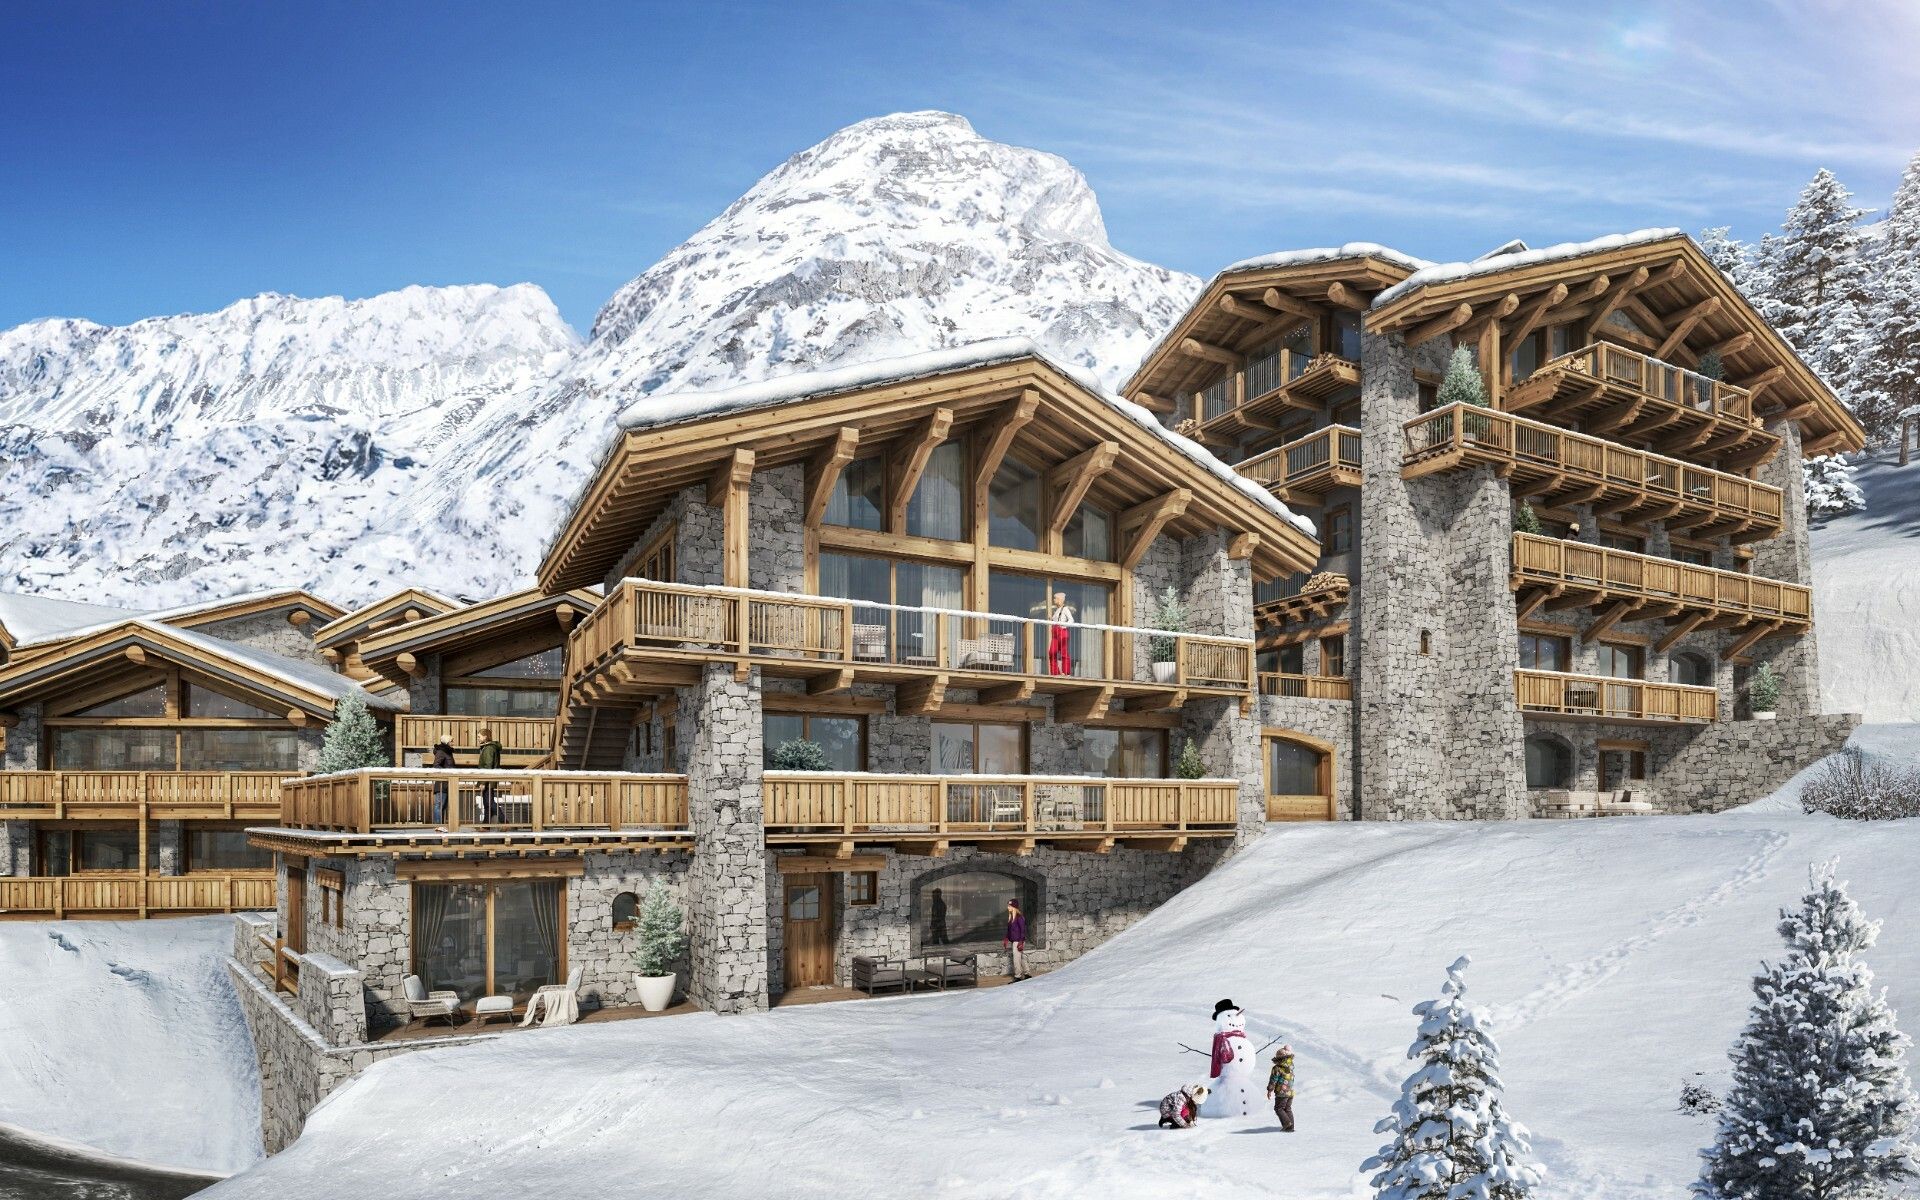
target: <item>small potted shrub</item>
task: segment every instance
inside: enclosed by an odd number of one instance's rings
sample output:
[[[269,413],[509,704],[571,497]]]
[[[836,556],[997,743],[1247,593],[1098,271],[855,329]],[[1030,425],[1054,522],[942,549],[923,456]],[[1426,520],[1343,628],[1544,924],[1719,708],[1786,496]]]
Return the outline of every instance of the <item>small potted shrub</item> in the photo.
[[[682,928],[683,913],[664,887],[656,885],[648,891],[638,918],[638,946],[632,956],[636,969],[635,984],[642,1006],[649,1012],[663,1012],[671,1004],[677,979],[673,966],[687,948],[688,939]]]
[[[1197,780],[1205,777],[1206,771],[1195,740],[1189,737],[1185,743],[1175,766],[1176,777],[1185,780]]]
[[[1544,535],[1544,528],[1537,514],[1530,503],[1523,501],[1514,512],[1513,529],[1517,532],[1538,536]]]
[[[1755,672],[1749,685],[1749,699],[1753,720],[1775,720],[1776,708],[1782,688],[1782,681],[1770,663],[1762,663]]]
[[[1173,587],[1169,585],[1163,592],[1155,607],[1152,619],[1152,627],[1167,634],[1186,633],[1187,616],[1184,607]],[[1154,681],[1160,683],[1172,683],[1177,675],[1178,638],[1172,636],[1158,635],[1149,639]]]
[[[824,749],[818,743],[805,739],[792,739],[781,744],[773,752],[771,766],[776,770],[811,771],[826,771],[832,769]]]

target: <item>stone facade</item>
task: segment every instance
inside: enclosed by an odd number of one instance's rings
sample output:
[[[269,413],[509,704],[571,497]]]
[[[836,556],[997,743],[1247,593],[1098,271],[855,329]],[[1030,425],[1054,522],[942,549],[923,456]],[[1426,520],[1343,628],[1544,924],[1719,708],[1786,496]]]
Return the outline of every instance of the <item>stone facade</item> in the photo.
[[[7,770],[41,770],[43,717],[44,707],[39,701],[19,704],[12,709],[18,723],[12,728],[5,731],[4,746],[4,758],[0,760],[0,768]]]
[[[28,876],[32,873],[32,844],[33,822],[25,820],[0,820],[0,875]]]
[[[321,622],[312,621],[300,626],[293,625],[287,618],[294,608],[286,607],[227,619],[197,626],[194,631],[251,648],[276,654],[291,659],[323,666],[328,665],[319,655],[313,643],[312,632]]]
[[[695,843],[694,861],[688,877],[688,924],[693,965],[687,996],[697,1005],[721,1013],[764,1009],[768,1004],[766,896],[762,779],[762,715],[758,668],[745,683],[736,681],[728,663],[706,665],[699,686],[681,689],[679,711],[699,713],[687,757],[690,821]]]
[[[801,463],[754,473],[749,490],[749,587],[762,590],[792,593],[805,592],[805,538],[803,512],[804,468]]]
[[[664,887],[684,911],[690,903],[687,882],[693,858],[684,851],[662,854],[586,854],[583,876],[567,881],[567,964],[583,968],[581,991],[582,1005],[606,1007],[639,1004],[631,956],[637,947],[635,930],[616,928],[612,916],[615,898],[628,893],[638,905],[653,887]],[[684,958],[674,968],[684,990],[690,978],[690,962]]]
[[[1257,716],[1262,732],[1295,733],[1332,745],[1334,762],[1333,794],[1338,819],[1358,819],[1359,795],[1353,766],[1354,724],[1354,705],[1350,702],[1263,695],[1258,701]],[[1264,762],[1260,767],[1264,787]]]
[[[442,712],[443,703],[441,657],[439,653],[421,653],[416,656],[416,671],[409,676],[406,690],[409,702],[409,712],[416,715],[434,714]]]

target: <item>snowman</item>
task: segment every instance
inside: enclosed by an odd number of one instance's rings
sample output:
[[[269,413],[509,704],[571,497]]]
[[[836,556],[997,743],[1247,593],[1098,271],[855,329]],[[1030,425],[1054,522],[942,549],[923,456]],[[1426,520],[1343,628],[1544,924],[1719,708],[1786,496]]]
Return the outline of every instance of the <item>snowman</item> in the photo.
[[[1217,1003],[1214,1012],[1215,1031],[1212,1044],[1212,1090],[1201,1110],[1205,1117],[1246,1117],[1254,1115],[1261,1089],[1257,1081],[1256,1052],[1247,1038],[1244,1012],[1229,1000],[1223,999]]]

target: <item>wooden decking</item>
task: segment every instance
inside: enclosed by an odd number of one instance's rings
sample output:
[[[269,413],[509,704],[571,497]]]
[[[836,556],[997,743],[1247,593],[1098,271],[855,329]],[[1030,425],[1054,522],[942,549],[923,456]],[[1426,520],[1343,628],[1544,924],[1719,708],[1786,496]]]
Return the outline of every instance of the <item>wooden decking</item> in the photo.
[[[1626,439],[1649,440],[1659,452],[1722,458],[1742,466],[1756,465],[1777,453],[1782,439],[1762,428],[1747,391],[1617,345],[1598,342],[1548,361],[1522,382],[1507,387],[1500,408],[1548,421],[1578,421],[1582,427]]]
[[[1350,700],[1352,696],[1352,680],[1343,676],[1319,676],[1274,672],[1262,672],[1259,676],[1259,691],[1261,695],[1333,700]]]
[[[910,992],[898,988],[871,994],[857,989],[835,985],[822,985],[791,988],[773,1001],[773,1007],[784,1008],[849,1001],[911,997],[930,997],[960,994],[981,989],[1003,987],[1015,982],[1010,975],[983,975],[976,984],[955,986],[944,991],[937,989],[920,989]]]
[[[1649,682],[1631,679],[1524,670],[1515,671],[1516,699],[1525,716],[1586,720],[1602,720],[1616,723],[1703,724],[1717,719],[1718,692],[1713,688]]]
[[[1266,485],[1280,500],[1295,506],[1313,507],[1323,503],[1326,492],[1338,487],[1359,487],[1362,479],[1361,431],[1348,426],[1332,425],[1238,463],[1235,469],[1242,475]]]
[[[0,771],[0,819],[199,820],[272,818],[279,810],[280,784],[287,772],[164,772],[55,770],[51,771]]]
[[[463,1010],[464,1019],[453,1024],[417,1021],[373,1035],[370,1041],[379,1044],[518,1032],[523,1028],[518,1023],[524,1015],[525,1004],[515,1004],[511,1020],[499,1018],[484,1022]],[[640,1005],[622,1005],[583,1010],[576,1025],[596,1025],[643,1019],[680,1016],[703,1011],[685,999],[660,1012],[650,1012]],[[528,1030],[542,1028],[536,1025],[524,1028]]]
[[[0,919],[146,918],[150,916],[225,913],[275,908],[275,877],[272,871],[203,873],[174,876],[137,874],[113,875],[104,874],[61,877],[0,876]]]
[[[1596,514],[1628,521],[1663,520],[1669,529],[1704,539],[1724,535],[1739,543],[1775,536],[1783,527],[1783,496],[1779,489],[1739,476],[1698,466],[1499,411],[1455,403],[1407,422],[1402,473],[1406,479],[1465,466],[1487,465],[1513,480],[1514,495],[1535,497],[1552,506],[1580,503],[1592,504]]]
[[[285,781],[277,819],[286,828],[365,835],[378,831],[401,832],[488,833],[587,830],[684,832],[687,828],[687,783],[684,775],[661,774],[372,768]],[[485,819],[489,795],[493,805],[493,820]]]

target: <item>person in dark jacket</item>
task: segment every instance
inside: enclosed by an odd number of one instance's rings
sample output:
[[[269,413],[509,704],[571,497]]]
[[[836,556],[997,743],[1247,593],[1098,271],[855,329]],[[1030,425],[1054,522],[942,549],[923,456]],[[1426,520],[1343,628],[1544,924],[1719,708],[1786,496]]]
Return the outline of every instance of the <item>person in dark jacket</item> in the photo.
[[[1014,981],[1030,978],[1025,969],[1024,952],[1027,936],[1027,923],[1016,899],[1010,899],[1007,904],[1008,918],[1003,944],[1009,951],[1011,974]]]
[[[447,817],[449,786],[445,780],[436,780],[433,789],[432,822],[443,833]],[[456,764],[450,737],[444,735],[435,743],[429,765],[436,770],[449,770],[455,768]]]
[[[932,945],[946,945],[950,942],[947,926],[948,908],[941,888],[933,888],[931,894],[930,921],[928,943]]]
[[[494,737],[491,728],[480,730],[481,743],[478,750],[478,768],[487,771],[500,770],[502,746]],[[482,818],[484,823],[494,823],[498,818],[496,802],[497,783],[491,779],[481,782]]]

